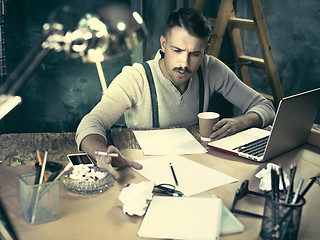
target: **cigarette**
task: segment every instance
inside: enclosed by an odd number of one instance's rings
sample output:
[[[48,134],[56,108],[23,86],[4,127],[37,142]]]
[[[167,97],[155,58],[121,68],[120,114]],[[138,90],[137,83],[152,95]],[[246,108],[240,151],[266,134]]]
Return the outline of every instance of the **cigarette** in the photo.
[[[110,153],[98,151],[95,151],[95,154],[98,155],[104,156],[117,157],[120,155],[116,153]]]

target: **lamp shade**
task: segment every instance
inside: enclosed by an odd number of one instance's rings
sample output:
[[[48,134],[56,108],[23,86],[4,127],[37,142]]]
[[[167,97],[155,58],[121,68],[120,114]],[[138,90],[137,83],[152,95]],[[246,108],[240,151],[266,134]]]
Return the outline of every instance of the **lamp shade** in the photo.
[[[83,61],[94,62],[100,62],[112,59],[131,50],[140,44],[144,40],[148,33],[142,18],[137,12],[133,12],[130,8],[125,5],[116,3],[102,5],[94,10],[94,11],[87,13],[81,18],[75,31],[66,33],[67,43],[66,53],[72,57],[82,57]]]

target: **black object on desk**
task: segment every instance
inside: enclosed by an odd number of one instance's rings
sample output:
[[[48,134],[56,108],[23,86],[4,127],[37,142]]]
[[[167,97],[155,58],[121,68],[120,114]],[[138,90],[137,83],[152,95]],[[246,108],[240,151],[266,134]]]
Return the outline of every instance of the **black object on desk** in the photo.
[[[249,184],[249,180],[244,180],[241,185],[239,189],[237,189],[232,206],[230,211],[234,213],[236,213],[249,216],[261,218],[265,218],[263,217],[265,216],[254,213],[237,209],[235,208],[238,201],[244,197],[248,195],[252,195],[260,197],[265,197],[265,195],[264,194],[252,191],[250,191],[248,186]]]
[[[184,195],[181,191],[177,190],[176,189],[174,185],[170,184],[161,184],[154,186],[153,193],[157,193],[163,195],[171,196],[175,196],[180,197]]]
[[[178,186],[178,182],[174,169],[172,165],[172,163],[170,163],[170,168],[173,175],[173,176],[176,186]]]
[[[47,162],[45,169],[46,170],[47,170],[51,173],[50,176],[47,181],[51,181],[58,175],[61,170],[63,166],[61,163],[55,162]],[[40,165],[38,161],[37,163],[35,163],[36,172],[35,183],[36,184],[40,183],[39,182],[41,166]]]

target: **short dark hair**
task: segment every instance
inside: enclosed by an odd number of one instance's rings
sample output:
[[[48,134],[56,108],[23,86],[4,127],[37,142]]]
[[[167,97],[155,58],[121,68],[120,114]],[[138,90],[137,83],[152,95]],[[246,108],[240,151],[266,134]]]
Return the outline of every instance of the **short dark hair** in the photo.
[[[209,42],[212,34],[212,29],[210,24],[208,20],[204,15],[204,14],[197,10],[192,8],[181,8],[177,10],[175,10],[168,16],[167,23],[165,32],[166,36],[172,28],[176,26],[181,27],[187,30],[187,32],[193,36],[200,38],[207,38]]]

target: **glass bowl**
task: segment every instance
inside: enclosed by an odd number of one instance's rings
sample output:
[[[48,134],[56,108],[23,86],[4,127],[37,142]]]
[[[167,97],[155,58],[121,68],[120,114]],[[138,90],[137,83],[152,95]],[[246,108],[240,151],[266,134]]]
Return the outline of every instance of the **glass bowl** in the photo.
[[[74,167],[68,171],[66,173],[62,178],[62,182],[65,188],[71,192],[81,194],[91,194],[100,193],[105,191],[114,184],[114,179],[110,173],[106,169],[93,166],[88,167],[83,165],[74,166]]]

